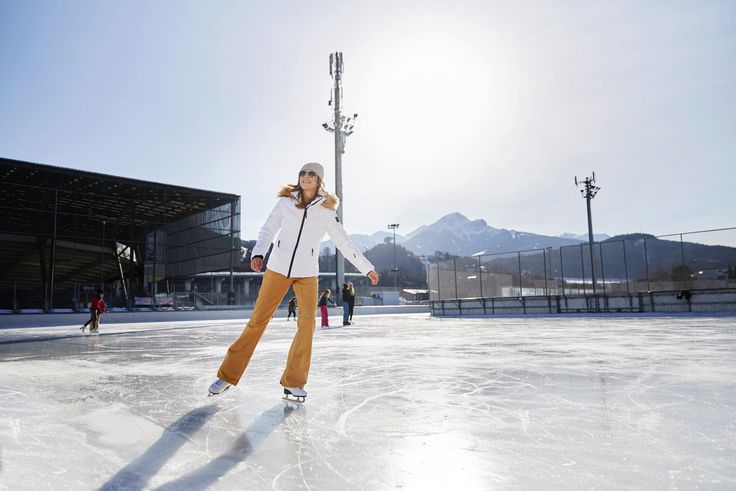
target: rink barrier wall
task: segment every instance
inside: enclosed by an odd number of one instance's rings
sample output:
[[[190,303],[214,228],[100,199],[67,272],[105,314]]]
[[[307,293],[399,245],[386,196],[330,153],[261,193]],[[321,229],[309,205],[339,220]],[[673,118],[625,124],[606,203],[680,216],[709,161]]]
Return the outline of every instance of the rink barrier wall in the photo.
[[[502,297],[488,298],[470,298],[435,300],[431,301],[431,315],[439,317],[486,316],[503,315],[593,313],[645,313],[736,312],[736,288],[722,290],[685,290],[661,292],[648,292],[598,295]]]
[[[217,310],[165,311],[112,312],[106,313],[102,319],[102,328],[106,324],[117,324],[163,322],[206,321],[211,320],[236,320],[241,319],[245,322],[250,316],[253,310],[247,309],[230,309]],[[71,326],[81,326],[89,317],[89,313],[58,312],[50,313],[0,314],[0,329],[8,328]],[[354,316],[375,315],[406,314],[429,314],[429,305],[370,306],[356,306],[354,310]],[[334,307],[329,309],[329,316],[342,318],[342,307]],[[278,309],[273,318],[286,318],[288,314],[287,309]]]

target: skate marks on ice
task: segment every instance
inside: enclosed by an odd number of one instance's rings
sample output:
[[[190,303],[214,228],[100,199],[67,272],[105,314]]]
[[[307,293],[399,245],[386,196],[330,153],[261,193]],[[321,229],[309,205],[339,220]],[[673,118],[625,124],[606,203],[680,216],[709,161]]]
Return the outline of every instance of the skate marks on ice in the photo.
[[[552,481],[555,487],[625,487],[648,489],[666,486],[736,485],[736,427],[731,416],[736,408],[735,319],[673,318],[438,320],[419,322],[413,319],[389,329],[355,330],[350,337],[319,337],[314,368],[320,375],[313,394],[332,394],[332,400],[322,401],[313,426],[333,421],[333,432],[312,441],[322,457],[354,483],[368,477],[363,469],[373,467],[377,487],[466,484],[469,489],[499,486],[542,489]],[[348,473],[340,455],[364,456],[364,464]]]
[[[359,410],[369,403],[377,399],[381,398],[401,392],[401,389],[378,394],[367,398],[358,404],[342,412],[335,425],[335,431],[342,436],[347,436],[346,427],[346,423],[351,414]]]
[[[165,429],[160,439],[145,452],[118,472],[99,489],[106,491],[125,489],[145,489],[149,482],[180,449],[187,442],[201,446],[202,437],[197,433],[213,431],[208,426],[214,426],[212,419],[219,410],[215,404],[194,409]],[[294,412],[294,407],[280,403],[261,413],[232,443],[230,448],[219,455],[211,457],[207,463],[193,469],[188,469],[179,477],[156,487],[157,490],[201,490],[210,489],[212,485],[234,468],[242,464],[252,452]]]
[[[218,409],[214,404],[194,409],[184,415],[164,430],[160,438],[146,451],[118,472],[107,482],[101,486],[101,490],[108,491],[123,489],[143,489],[149,481],[183,445],[215,415]]]
[[[287,407],[282,403],[278,403],[269,409],[261,413],[233,442],[228,450],[212,459],[207,463],[174,480],[162,485],[156,489],[167,490],[202,490],[209,489],[221,478],[239,466],[243,466],[249,456],[294,413],[293,408]]]
[[[736,318],[554,318],[429,320],[426,316],[367,316],[358,328],[316,331],[307,405],[283,403],[278,382],[293,335],[293,324],[274,322],[263,337],[239,389],[215,401],[202,397],[228,345],[242,330],[242,324],[230,323],[217,329],[159,330],[159,326],[138,325],[139,334],[0,345],[0,446],[3,450],[0,489],[39,489],[50,483],[58,490],[131,488],[123,476],[147,489],[326,489],[566,489],[733,488],[736,484],[736,425]]]
[[[7,328],[0,329],[0,345],[11,345],[27,343],[39,343],[89,338],[93,339],[97,336],[123,336],[127,337],[134,336],[150,336],[157,333],[166,333],[170,331],[180,331],[195,330],[199,331],[205,328],[213,328],[222,327],[226,322],[214,324],[205,324],[152,328],[148,328],[144,330],[136,329],[130,329],[127,324],[112,324],[104,326],[102,330],[94,336],[73,326],[64,326],[49,328]]]

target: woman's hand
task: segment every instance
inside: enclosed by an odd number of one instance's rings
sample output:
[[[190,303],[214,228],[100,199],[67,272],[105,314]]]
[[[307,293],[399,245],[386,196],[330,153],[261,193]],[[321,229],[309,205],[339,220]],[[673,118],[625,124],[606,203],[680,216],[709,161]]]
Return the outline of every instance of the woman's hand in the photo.
[[[367,275],[370,281],[373,286],[377,285],[379,282],[379,275],[374,271],[370,271]]]
[[[263,259],[260,257],[256,257],[251,260],[251,269],[255,272],[260,272],[262,267]]]

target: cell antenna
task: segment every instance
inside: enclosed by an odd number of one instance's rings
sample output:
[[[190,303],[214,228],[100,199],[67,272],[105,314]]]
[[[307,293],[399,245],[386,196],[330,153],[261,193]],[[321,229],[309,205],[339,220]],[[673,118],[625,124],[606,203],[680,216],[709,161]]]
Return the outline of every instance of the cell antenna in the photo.
[[[343,56],[342,52],[336,52],[329,55],[330,68],[329,72],[334,84],[329,104],[333,109],[332,121],[321,125],[326,131],[334,133],[335,151],[335,192],[342,204],[337,210],[338,220],[343,223],[344,199],[342,185],[342,156],[345,152],[346,139],[354,132],[353,128],[358,114],[354,113],[352,117],[346,117],[341,114],[341,106],[343,94],[342,84]],[[340,251],[336,249],[336,292],[340,292],[344,279],[344,259]]]
[[[587,177],[583,180],[580,183],[575,175],[575,183],[577,187],[584,186],[580,190],[582,197],[586,199],[588,226],[589,248],[591,266],[591,271],[593,294],[596,299],[596,310],[599,310],[598,300],[596,294],[596,281],[594,261],[593,246],[594,242],[591,207],[591,201],[596,195],[601,188],[595,185],[596,180],[595,176],[595,172],[592,172],[592,177]]]

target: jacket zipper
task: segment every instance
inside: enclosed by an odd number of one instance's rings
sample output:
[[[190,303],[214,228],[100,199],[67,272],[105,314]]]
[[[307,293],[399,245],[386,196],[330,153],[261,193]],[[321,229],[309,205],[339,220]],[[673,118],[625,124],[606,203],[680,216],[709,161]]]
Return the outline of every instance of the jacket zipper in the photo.
[[[323,200],[321,198],[315,200],[306,207],[305,207],[300,227],[296,242],[290,263],[289,269],[286,277],[291,277],[291,273],[294,261],[303,229],[305,220],[307,216],[307,212],[308,208]]]
[[[308,206],[304,211],[299,231],[294,249],[290,263],[289,269],[286,277],[290,277],[295,257],[299,243],[307,213]]]

